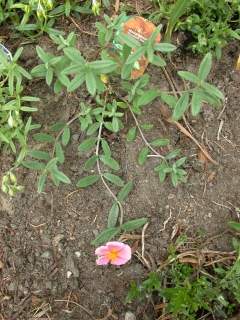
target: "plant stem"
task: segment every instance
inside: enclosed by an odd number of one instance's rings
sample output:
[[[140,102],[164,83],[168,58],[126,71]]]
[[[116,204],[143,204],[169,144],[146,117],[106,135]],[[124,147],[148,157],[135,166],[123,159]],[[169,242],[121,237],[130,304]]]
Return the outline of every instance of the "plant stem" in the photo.
[[[103,126],[103,115],[102,117],[102,121],[101,121],[98,133],[96,149],[95,153],[97,158],[97,169],[103,184],[109,193],[118,205],[119,206],[120,214],[120,221],[119,219],[120,225],[122,225],[123,221],[123,208],[121,203],[117,198],[116,196],[112,191],[105,180],[101,170],[99,158],[99,150],[101,139],[102,130]]]
[[[140,134],[142,138],[142,139],[146,145],[154,154],[156,156],[162,159],[165,159],[165,157],[161,155],[158,151],[155,150],[147,140],[144,135],[143,131],[142,131],[139,123],[137,119],[137,118],[132,110],[130,105],[129,104],[126,100],[124,100],[128,105],[130,111],[133,117]]]

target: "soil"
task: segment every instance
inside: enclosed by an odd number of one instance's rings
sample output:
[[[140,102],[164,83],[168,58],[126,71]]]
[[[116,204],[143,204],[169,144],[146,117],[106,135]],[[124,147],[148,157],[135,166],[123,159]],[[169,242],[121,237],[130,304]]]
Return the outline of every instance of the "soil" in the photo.
[[[94,248],[90,243],[98,233],[107,226],[107,213],[112,201],[100,182],[89,189],[79,190],[74,186],[83,173],[82,166],[85,158],[76,151],[82,138],[78,125],[73,124],[71,142],[66,149],[66,159],[62,169],[71,179],[73,184],[69,186],[62,185],[58,188],[48,185],[44,194],[36,194],[37,174],[22,168],[18,170],[19,182],[25,186],[25,190],[12,199],[0,192],[0,315],[6,320],[49,319],[56,320],[79,319],[84,320],[104,318],[111,311],[113,315],[112,319],[124,319],[125,312],[131,310],[138,319],[155,319],[155,314],[147,312],[144,304],[124,304],[129,285],[132,280],[141,281],[150,270],[134,256],[131,262],[120,268],[111,266],[105,267],[96,266]],[[145,255],[153,271],[166,256],[167,248],[170,243],[173,230],[177,228],[191,237],[201,236],[207,247],[222,250],[231,250],[230,241],[231,237],[226,233],[228,221],[238,219],[237,209],[240,205],[239,193],[240,167],[240,128],[239,123],[240,75],[234,70],[237,56],[240,51],[239,43],[233,43],[226,48],[220,61],[215,63],[210,80],[222,90],[226,97],[224,104],[219,110],[206,106],[200,116],[196,119],[188,118],[195,137],[204,144],[218,165],[199,162],[199,151],[195,144],[183,135],[174,127],[164,122],[160,112],[160,102],[156,101],[146,108],[138,120],[154,124],[154,129],[147,134],[148,139],[158,136],[171,138],[171,148],[181,148],[183,154],[187,155],[188,182],[174,188],[168,180],[161,185],[153,170],[156,160],[151,158],[144,166],[139,166],[136,161],[137,155],[144,143],[139,137],[135,143],[126,143],[126,132],[134,123],[129,113],[125,118],[126,127],[117,138],[109,141],[115,157],[121,164],[121,175],[125,181],[133,180],[134,188],[124,206],[124,221],[144,216],[149,219],[149,225],[146,231],[145,246]],[[61,94],[57,96],[42,81],[34,80],[29,86],[26,93],[40,97],[39,110],[34,116],[34,121],[41,124],[46,131],[49,125],[59,120],[68,120],[76,113],[80,100],[89,100],[88,94],[82,89],[75,95]],[[196,70],[200,59],[189,54],[178,52],[172,60],[178,70]],[[83,34],[79,34],[79,47],[87,55],[95,55],[96,38]],[[25,45],[21,63],[29,69],[38,62],[32,45]],[[166,90],[170,90],[162,72],[151,67],[152,83]],[[4,153],[0,153],[0,176],[8,169],[11,157]],[[38,39],[40,45],[49,50],[54,50],[52,43],[46,36]],[[139,240],[127,242],[141,252],[141,232],[136,232],[139,236]],[[171,73],[178,84],[176,69]],[[5,46],[14,47],[10,38]],[[164,223],[171,213],[171,217],[163,229]],[[218,133],[222,121],[222,130]]]

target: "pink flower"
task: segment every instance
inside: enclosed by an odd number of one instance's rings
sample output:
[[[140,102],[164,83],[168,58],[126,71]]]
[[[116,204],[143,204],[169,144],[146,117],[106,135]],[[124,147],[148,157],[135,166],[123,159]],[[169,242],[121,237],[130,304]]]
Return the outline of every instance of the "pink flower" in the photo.
[[[128,245],[121,242],[115,241],[111,242],[106,243],[106,245],[98,247],[95,251],[95,254],[99,257],[96,261],[97,265],[108,265],[106,264],[110,263],[113,265],[122,265],[128,262],[131,258],[131,249]]]

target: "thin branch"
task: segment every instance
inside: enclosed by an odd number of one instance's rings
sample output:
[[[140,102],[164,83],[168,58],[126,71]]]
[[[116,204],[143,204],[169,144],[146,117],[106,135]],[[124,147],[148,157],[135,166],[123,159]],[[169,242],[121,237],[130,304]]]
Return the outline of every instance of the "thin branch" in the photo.
[[[97,158],[97,169],[99,174],[102,181],[102,182],[109,193],[116,202],[118,204],[120,211],[120,226],[123,222],[123,208],[121,203],[117,198],[116,196],[112,191],[105,180],[101,170],[99,159],[99,152],[101,137],[103,125],[103,120],[102,120],[100,125],[98,133],[96,149],[95,153]]]
[[[155,150],[147,140],[144,135],[142,131],[139,123],[134,113],[131,108],[130,104],[125,100],[124,100],[128,105],[130,111],[133,117],[140,134],[142,138],[142,139],[148,148],[158,157],[162,159],[165,159],[165,157],[161,155],[158,151]]]
[[[83,30],[77,22],[70,16],[68,18],[75,26],[80,32],[88,35],[91,36],[97,37],[97,35],[98,34],[94,33],[87,31]]]

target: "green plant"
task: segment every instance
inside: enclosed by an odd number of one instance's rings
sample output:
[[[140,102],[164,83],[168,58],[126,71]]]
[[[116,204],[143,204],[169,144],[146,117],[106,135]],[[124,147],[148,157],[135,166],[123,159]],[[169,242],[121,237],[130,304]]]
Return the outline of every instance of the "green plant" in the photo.
[[[178,251],[179,245],[171,246],[168,259],[156,272],[151,272],[146,280],[139,284],[132,282],[127,296],[127,302],[129,303],[137,299],[139,300],[154,299],[155,303],[163,305],[162,314],[181,320],[194,320],[202,317],[212,319],[227,319],[236,312],[240,302],[240,245],[239,241],[235,241],[236,259],[232,266],[227,266],[217,263],[211,268],[200,265],[192,266],[190,263],[195,260],[192,258],[185,262],[181,262],[179,257],[183,255],[183,251],[178,257]],[[238,231],[240,229],[238,223]]]
[[[158,151],[169,147],[171,141],[167,138],[157,137],[151,141],[147,140],[145,133],[152,128],[152,124],[139,124],[138,117],[146,105],[159,98],[169,105],[172,112],[171,121],[176,122],[180,120],[191,105],[192,114],[196,116],[201,110],[201,105],[205,102],[215,105],[219,104],[223,97],[222,93],[214,86],[205,81],[211,68],[212,58],[210,54],[206,55],[201,64],[197,75],[186,71],[180,71],[178,76],[194,85],[181,93],[178,100],[173,94],[166,93],[157,88],[149,88],[150,77],[146,75],[135,81],[130,81],[131,72],[136,68],[138,59],[144,55],[148,58],[149,62],[160,68],[165,66],[166,62],[158,53],[169,53],[175,50],[174,45],[167,43],[154,43],[160,27],[155,30],[150,38],[143,43],[141,43],[120,31],[121,25],[127,18],[124,13],[112,20],[108,16],[104,16],[105,23],[97,23],[99,43],[101,47],[100,58],[94,61],[90,61],[82,55],[76,47],[76,37],[72,32],[66,39],[61,36],[51,35],[52,39],[58,46],[59,55],[55,56],[46,52],[40,47],[36,48],[38,56],[43,63],[33,68],[31,74],[36,77],[44,77],[49,87],[53,83],[55,93],[65,90],[72,92],[83,86],[93,98],[94,103],[87,105],[81,102],[79,112],[66,124],[61,126],[53,125],[55,133],[51,134],[41,133],[34,136],[37,141],[52,144],[52,153],[32,153],[28,155],[36,160],[27,160],[23,163],[26,167],[40,171],[38,186],[38,192],[43,191],[47,177],[51,178],[57,186],[61,182],[70,183],[70,179],[57,168],[64,163],[64,147],[68,144],[71,134],[70,125],[78,119],[81,131],[86,135],[86,139],[80,143],[79,150],[80,154],[86,153],[91,154],[83,166],[85,172],[91,171],[77,182],[77,187],[84,188],[101,180],[112,197],[114,202],[109,214],[110,220],[112,215],[116,217],[120,212],[120,225],[123,221],[123,211],[121,202],[109,186],[124,188],[125,181],[116,173],[120,170],[120,164],[113,158],[111,150],[107,140],[103,138],[103,132],[107,130],[117,134],[124,126],[122,119],[125,112],[129,111],[136,125],[128,130],[127,142],[134,142],[138,132],[145,146],[139,151],[138,162],[142,166],[148,158],[155,157],[159,158],[160,162],[155,169],[162,183],[169,174],[174,187],[180,182],[186,182],[187,174],[183,167],[187,157],[180,157],[180,150],[169,150],[164,156]],[[119,88],[114,88],[115,79],[120,78],[125,95],[119,95]],[[64,134],[68,140],[63,141]],[[115,228],[114,224],[108,226]]]
[[[21,164],[27,152],[28,144],[28,135],[30,131],[39,127],[39,125],[33,125],[31,116],[27,121],[23,121],[24,115],[22,114],[37,111],[37,108],[29,106],[29,103],[37,102],[39,99],[35,97],[23,95],[23,82],[24,78],[30,80],[31,76],[22,66],[17,63],[22,51],[22,47],[18,49],[12,58],[7,56],[0,46],[0,125],[0,148],[11,152],[17,157],[14,165],[7,174],[3,177],[2,186],[3,191],[13,195],[18,191],[22,190],[22,187],[17,185],[16,177],[13,172],[14,169]]]
[[[190,43],[189,47],[194,52],[205,54],[211,51],[216,54],[217,58],[221,58],[221,51],[231,39],[240,39],[240,25],[239,21],[240,7],[238,0],[229,1],[221,0],[208,0],[170,1],[155,1],[157,7],[149,17],[155,22],[159,22],[163,19],[168,19],[167,29],[165,34],[165,38],[168,42],[171,37],[172,31],[180,30],[187,31],[189,35]]]
[[[193,1],[191,9],[185,21],[179,22],[177,28],[191,33],[193,40],[190,45],[190,47],[194,52],[205,53],[210,51],[214,51],[217,57],[221,58],[221,50],[228,42],[234,38],[240,40],[240,22],[239,24],[240,6],[239,1],[226,1],[222,0],[218,1],[213,1],[206,0],[202,1]]]
[[[79,1],[73,0],[67,0],[62,2],[51,0],[24,0],[20,2],[15,0],[3,0],[0,5],[0,25],[7,20],[10,20],[14,25],[16,30],[25,34],[31,37],[39,35],[43,33],[47,33],[50,35],[59,34],[63,33],[53,27],[57,18],[62,15],[69,17],[71,13],[78,14],[91,14],[91,1],[86,1],[83,5],[79,5]]]

